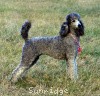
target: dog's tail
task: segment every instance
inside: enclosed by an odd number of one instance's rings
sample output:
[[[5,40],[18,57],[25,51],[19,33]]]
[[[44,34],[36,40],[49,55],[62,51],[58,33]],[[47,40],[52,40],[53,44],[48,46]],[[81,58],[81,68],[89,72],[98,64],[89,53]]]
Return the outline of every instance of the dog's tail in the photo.
[[[24,24],[23,24],[20,32],[23,39],[26,41],[28,40],[28,34],[29,30],[31,27],[31,22],[27,20],[27,22],[26,20]]]

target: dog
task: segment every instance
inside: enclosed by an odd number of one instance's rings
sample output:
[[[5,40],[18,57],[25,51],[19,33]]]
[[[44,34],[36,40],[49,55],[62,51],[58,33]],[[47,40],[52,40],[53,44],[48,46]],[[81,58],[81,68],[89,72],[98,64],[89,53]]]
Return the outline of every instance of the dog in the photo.
[[[77,13],[69,13],[71,14],[67,15],[66,20],[61,26],[61,28],[58,36],[50,37],[34,37],[30,39],[28,39],[28,34],[29,30],[31,27],[31,22],[29,21],[27,21],[23,24],[20,32],[22,37],[25,41],[25,43],[23,47],[21,62],[20,63],[12,73],[11,78],[11,82],[16,82],[25,75],[25,72],[31,68],[37,61],[41,55],[47,55],[52,57],[56,59],[65,60],[66,60],[67,68],[67,72],[69,76],[70,79],[71,77],[71,80],[77,80],[78,76],[77,69],[76,57],[80,48],[79,40],[80,42],[80,36],[83,36],[84,34],[84,26],[83,22],[82,22],[79,14]]]

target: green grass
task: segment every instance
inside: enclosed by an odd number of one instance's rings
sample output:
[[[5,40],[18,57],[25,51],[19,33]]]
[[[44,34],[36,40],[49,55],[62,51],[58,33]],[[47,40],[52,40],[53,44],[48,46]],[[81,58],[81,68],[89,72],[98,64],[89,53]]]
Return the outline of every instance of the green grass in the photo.
[[[35,91],[36,90],[42,89],[43,90],[51,90],[55,91],[58,87],[59,91],[59,94],[49,94],[51,96],[61,96],[61,89],[63,90],[67,89],[67,92],[63,92],[63,96],[99,96],[100,94],[100,31],[100,1],[98,0],[0,0],[0,96],[48,96],[48,94],[40,94],[29,93],[29,88],[33,87]],[[25,80],[24,81],[20,81],[16,84],[15,85],[11,85],[8,81],[8,79],[13,69],[19,64],[21,56],[22,46],[24,42],[20,36],[19,29],[20,31],[21,26],[26,19],[31,20],[32,24],[32,29],[30,30],[29,37],[36,36],[53,36],[58,34],[62,23],[64,21],[67,14],[71,13],[72,12],[77,12],[80,14],[85,25],[85,36],[81,38],[81,45],[83,48],[83,52],[79,55],[78,62],[78,68],[79,78],[77,82],[74,82],[70,80],[66,77],[66,62],[64,61],[59,61],[52,58],[48,56],[42,56],[35,66],[32,67],[29,71]]]

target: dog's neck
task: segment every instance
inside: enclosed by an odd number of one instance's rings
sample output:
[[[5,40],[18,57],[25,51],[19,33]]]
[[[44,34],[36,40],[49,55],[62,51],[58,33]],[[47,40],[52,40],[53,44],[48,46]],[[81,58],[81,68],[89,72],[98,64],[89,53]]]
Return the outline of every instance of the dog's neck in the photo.
[[[68,34],[73,38],[74,42],[79,43],[80,38],[75,35],[71,32]]]
[[[72,37],[74,41],[77,46],[77,50],[76,51],[77,53],[81,53],[82,49],[80,46],[80,37],[78,37],[74,34],[73,34],[72,30],[69,34],[69,36],[71,36]]]
[[[70,28],[70,30],[69,34],[75,41],[79,42],[79,38],[81,37],[76,36],[75,29]]]

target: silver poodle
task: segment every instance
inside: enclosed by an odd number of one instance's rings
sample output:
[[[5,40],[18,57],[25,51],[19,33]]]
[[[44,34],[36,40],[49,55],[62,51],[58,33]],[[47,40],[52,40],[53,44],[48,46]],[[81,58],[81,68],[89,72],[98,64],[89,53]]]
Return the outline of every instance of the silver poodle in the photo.
[[[30,39],[28,39],[28,34],[29,30],[31,27],[31,22],[27,21],[22,25],[21,31],[21,35],[24,40],[25,40],[25,43],[23,47],[21,62],[20,63],[12,73],[11,80],[11,81],[15,83],[16,82],[21,78],[24,76],[28,69],[30,69],[37,61],[41,55],[48,55],[56,59],[65,60],[66,60],[67,68],[67,72],[69,76],[72,80],[76,80],[78,78],[77,67],[76,59],[78,52],[79,50],[80,52],[80,45],[79,40],[80,42],[80,36],[83,36],[84,34],[84,26],[81,20],[80,19],[80,15],[76,13],[72,13],[68,15],[67,14],[66,20],[61,26],[61,28],[58,36],[50,37],[34,37]]]

